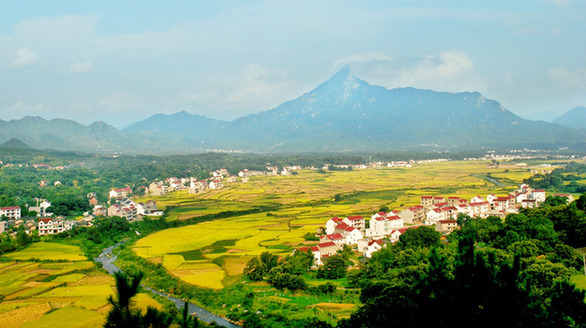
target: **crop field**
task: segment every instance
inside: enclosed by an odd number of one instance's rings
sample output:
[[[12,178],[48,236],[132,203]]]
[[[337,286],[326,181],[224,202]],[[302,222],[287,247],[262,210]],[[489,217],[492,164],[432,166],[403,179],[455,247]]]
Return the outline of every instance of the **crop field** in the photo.
[[[394,209],[419,204],[420,195],[440,195],[470,198],[476,195],[505,194],[515,189],[521,181],[531,175],[529,168],[510,166],[491,168],[489,162],[471,161],[456,162],[441,162],[416,166],[411,168],[371,169],[348,171],[335,171],[324,174],[314,171],[302,171],[297,175],[286,176],[252,177],[248,183],[232,183],[222,189],[194,195],[183,192],[170,194],[160,198],[154,197],[157,202],[173,207],[169,212],[169,220],[196,217],[226,211],[238,211],[263,206],[272,206],[275,210],[237,216],[164,230],[148,236],[136,242],[133,249],[135,253],[154,262],[162,263],[170,273],[197,286],[217,289],[230,285],[242,271],[248,259],[265,251],[281,255],[289,254],[293,248],[307,243],[303,237],[307,232],[314,233],[332,216],[362,215],[368,217],[384,205]]]
[[[5,257],[16,260],[27,260],[31,259],[44,260],[54,260],[77,261],[84,260],[86,259],[82,254],[79,248],[75,246],[57,243],[39,242],[33,244],[22,251],[14,252],[6,255]]]
[[[107,297],[114,293],[114,281],[112,277],[97,270],[93,262],[87,261],[77,246],[45,242],[38,242],[21,251],[5,254],[0,260],[0,327],[92,327],[101,325],[109,309]],[[147,294],[139,294],[135,301],[139,307],[144,308],[149,305],[159,307],[158,303]]]

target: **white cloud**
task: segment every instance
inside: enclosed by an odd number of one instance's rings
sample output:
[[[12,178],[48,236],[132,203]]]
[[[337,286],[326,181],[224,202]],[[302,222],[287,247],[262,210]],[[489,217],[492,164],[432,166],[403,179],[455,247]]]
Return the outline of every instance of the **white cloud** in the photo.
[[[22,67],[30,65],[35,63],[38,59],[38,55],[34,52],[31,50],[27,48],[21,48],[16,51],[16,56],[13,61],[12,64],[13,67]]]
[[[382,54],[369,56],[359,55],[347,57],[356,59],[350,63],[353,73],[369,82],[390,88],[399,87],[413,87],[455,92],[460,91],[485,91],[485,85],[480,79],[472,60],[466,53],[458,51],[446,51],[420,58],[396,58],[391,61],[391,56]],[[334,65],[339,64],[343,60],[335,60]]]
[[[93,68],[93,63],[90,61],[79,61],[81,62],[76,62],[71,64],[70,67],[70,72],[77,73],[83,73],[91,71]]]

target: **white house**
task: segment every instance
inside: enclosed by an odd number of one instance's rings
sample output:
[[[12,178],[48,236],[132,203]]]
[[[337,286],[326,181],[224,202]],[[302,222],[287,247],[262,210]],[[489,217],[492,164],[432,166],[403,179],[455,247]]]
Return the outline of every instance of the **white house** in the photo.
[[[116,199],[127,198],[131,193],[132,195],[132,191],[130,187],[124,187],[126,188],[112,189],[109,193],[109,198],[112,199]]]
[[[336,244],[336,246],[341,247],[346,243],[346,240],[344,235],[340,233],[335,233],[327,235],[321,237],[320,242],[324,243],[325,242],[332,242]]]
[[[398,242],[401,235],[402,234],[400,230],[393,230],[389,236],[389,239],[391,243],[395,243]]]
[[[545,190],[541,189],[534,189],[532,193],[532,199],[535,199],[536,203],[539,204],[544,202],[546,198],[546,194]]]
[[[314,259],[314,264],[315,266],[319,266],[323,264],[321,260],[321,255],[320,248],[317,246],[313,246],[311,247],[301,247],[296,250],[297,251],[302,252],[306,252],[311,251],[312,254]]]
[[[390,216],[386,218],[386,234],[390,233],[393,230],[397,229],[402,228],[404,224],[404,219],[397,215],[393,215],[395,216]]]
[[[16,220],[21,218],[21,208],[18,206],[11,206],[9,207],[1,207],[0,210],[0,217],[4,216],[10,219],[14,219]]]
[[[381,240],[374,240],[370,242],[369,241],[368,245],[365,250],[364,249],[363,255],[368,258],[372,257],[372,254],[382,249],[383,248],[384,242]]]
[[[39,235],[47,235],[60,233],[64,231],[65,231],[64,221],[62,219],[54,218],[40,218],[38,222],[38,227]]]
[[[470,203],[471,212],[473,217],[478,217],[485,218],[488,216],[489,212],[489,203],[487,202],[480,202],[476,203]]]
[[[482,197],[480,196],[475,196],[470,199],[470,203],[479,203],[487,201]]]
[[[353,227],[350,227],[346,229],[346,233],[344,235],[345,243],[349,245],[353,245],[359,243],[357,242],[363,238],[363,236],[362,232],[358,229]]]
[[[336,226],[342,222],[342,219],[337,217],[332,217],[334,218],[329,219],[326,223],[325,233],[329,235],[334,233]]]
[[[350,216],[348,217],[343,219],[343,222],[350,226],[362,231],[366,230],[365,229],[365,219],[361,216]]]
[[[430,210],[427,213],[425,223],[427,225],[432,225],[441,220],[445,219],[444,213],[443,213],[441,209],[437,208]]]

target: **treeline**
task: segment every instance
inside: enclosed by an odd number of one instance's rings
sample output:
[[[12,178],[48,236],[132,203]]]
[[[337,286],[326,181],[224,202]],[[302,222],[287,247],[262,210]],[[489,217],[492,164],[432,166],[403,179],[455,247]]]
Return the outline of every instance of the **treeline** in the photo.
[[[572,162],[563,167],[554,169],[550,174],[537,174],[524,180],[523,182],[535,188],[539,188],[553,190],[560,192],[573,193],[582,193],[586,192],[586,184],[577,182],[580,180],[586,180],[586,164]]]

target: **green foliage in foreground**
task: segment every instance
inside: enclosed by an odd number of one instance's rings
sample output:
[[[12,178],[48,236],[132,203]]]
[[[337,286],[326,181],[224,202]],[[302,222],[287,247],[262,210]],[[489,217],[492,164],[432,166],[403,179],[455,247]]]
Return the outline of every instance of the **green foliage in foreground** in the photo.
[[[417,242],[425,239],[408,238],[378,252],[358,270],[349,272],[350,283],[361,288],[361,301],[363,305],[350,318],[339,323],[339,327],[387,327],[391,326],[412,327],[457,327],[461,326],[492,327],[586,327],[586,314],[585,291],[576,288],[570,280],[579,281],[576,277],[582,269],[582,256],[565,242],[583,247],[583,241],[574,232],[584,226],[586,218],[580,202],[555,206],[557,202],[551,202],[538,209],[526,210],[519,214],[511,214],[503,221],[499,218],[475,219],[464,217],[459,218],[461,229],[450,235],[448,245],[437,242]]]

